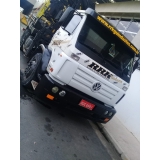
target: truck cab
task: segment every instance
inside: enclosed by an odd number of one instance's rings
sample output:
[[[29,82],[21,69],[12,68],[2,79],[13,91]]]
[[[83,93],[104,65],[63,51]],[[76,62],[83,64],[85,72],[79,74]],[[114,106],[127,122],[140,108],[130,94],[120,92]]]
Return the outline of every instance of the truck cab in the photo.
[[[97,122],[104,123],[108,122],[116,113],[115,106],[124,96],[129,86],[135,60],[139,52],[133,44],[106,20],[93,10],[90,8],[84,11],[80,10],[73,10],[70,6],[64,13],[58,22],[60,27],[53,36],[48,46],[46,47],[41,44],[43,52],[40,57],[34,73],[39,77],[37,81],[32,76],[27,83],[24,81],[24,86],[28,85],[28,82],[32,84],[35,93],[37,97],[51,105],[55,102],[61,103],[64,106],[88,118]]]

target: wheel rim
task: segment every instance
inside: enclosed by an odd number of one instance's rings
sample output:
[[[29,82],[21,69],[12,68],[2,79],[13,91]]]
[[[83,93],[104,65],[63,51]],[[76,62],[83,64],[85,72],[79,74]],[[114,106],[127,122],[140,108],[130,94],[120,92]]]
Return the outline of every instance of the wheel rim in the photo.
[[[33,57],[29,62],[27,66],[27,67],[24,72],[25,78],[27,78],[32,74],[37,63],[37,61],[35,57]]]

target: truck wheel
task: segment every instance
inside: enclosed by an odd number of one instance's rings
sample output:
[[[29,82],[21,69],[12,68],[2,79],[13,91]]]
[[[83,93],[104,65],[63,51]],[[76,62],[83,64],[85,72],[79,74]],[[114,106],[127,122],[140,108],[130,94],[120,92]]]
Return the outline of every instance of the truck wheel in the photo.
[[[30,29],[26,29],[21,37],[20,42],[20,50],[23,51],[23,46],[26,40],[29,36],[31,34]]]
[[[34,37],[30,36],[26,39],[26,40],[23,46],[23,50],[24,54],[26,57],[30,57],[31,55],[32,50],[34,46],[34,40],[33,42]]]
[[[27,67],[24,72],[23,75],[22,81],[22,85],[28,88],[32,88],[32,86],[31,81],[33,80],[37,81],[38,79],[36,75],[36,72],[39,65],[41,61],[42,55],[41,53],[37,53],[37,54],[33,56],[29,62],[28,61]]]

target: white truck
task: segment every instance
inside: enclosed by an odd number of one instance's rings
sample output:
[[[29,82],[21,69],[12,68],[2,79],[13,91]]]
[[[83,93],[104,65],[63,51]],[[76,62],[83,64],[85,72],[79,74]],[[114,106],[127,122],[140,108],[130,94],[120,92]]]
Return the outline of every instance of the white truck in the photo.
[[[40,100],[50,105],[57,102],[63,106],[82,115],[87,118],[97,122],[104,123],[108,122],[116,113],[115,106],[124,96],[129,86],[130,79],[136,65],[135,60],[139,55],[139,50],[123,35],[105,19],[97,13],[93,9],[89,8],[84,11],[82,10],[77,10],[77,11],[70,7],[68,7],[58,22],[59,27],[53,36],[48,46],[40,45],[41,52],[39,48],[38,53],[33,56],[28,63],[28,65],[23,74],[22,82],[23,86],[33,89],[36,97]]]

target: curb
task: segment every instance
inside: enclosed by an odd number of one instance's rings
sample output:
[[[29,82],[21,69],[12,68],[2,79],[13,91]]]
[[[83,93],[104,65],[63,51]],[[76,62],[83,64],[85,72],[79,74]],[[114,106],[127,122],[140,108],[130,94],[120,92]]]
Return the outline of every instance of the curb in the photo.
[[[103,132],[103,133],[109,140],[113,145],[116,150],[120,155],[122,160],[130,160],[126,154],[124,153],[123,149],[122,149],[114,138],[109,132],[110,131],[107,131],[101,123],[97,123],[97,124]]]

